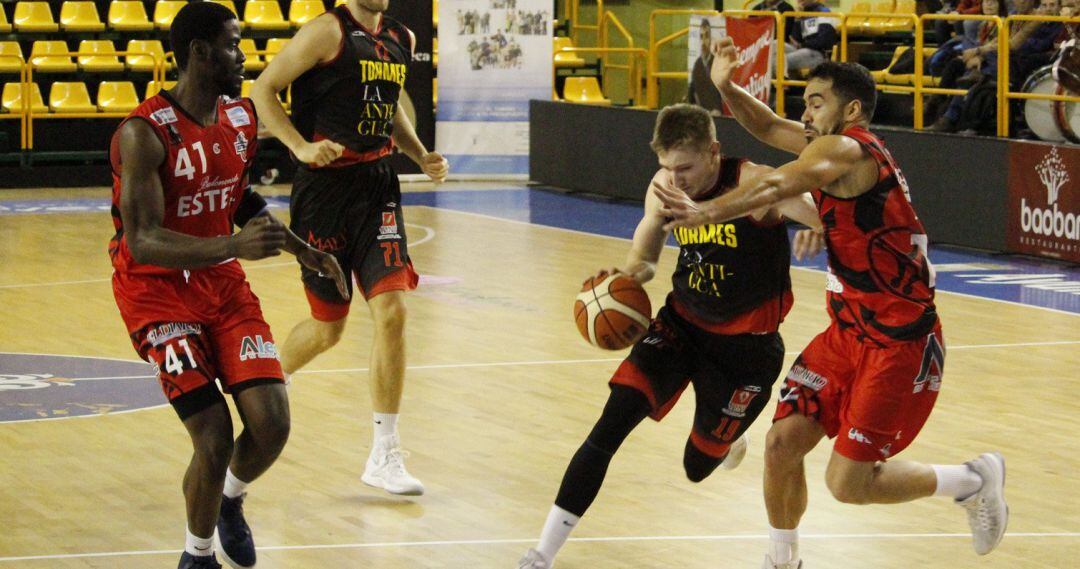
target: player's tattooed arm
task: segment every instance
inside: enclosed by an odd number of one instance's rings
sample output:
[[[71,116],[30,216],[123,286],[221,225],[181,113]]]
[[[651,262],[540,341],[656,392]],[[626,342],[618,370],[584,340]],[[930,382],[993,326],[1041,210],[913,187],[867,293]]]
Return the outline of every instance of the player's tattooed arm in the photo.
[[[198,237],[163,228],[165,201],[159,169],[166,159],[165,148],[149,123],[140,119],[126,121],[120,132],[121,179],[120,210],[125,240],[135,262],[177,269],[191,269],[213,265],[232,258],[258,259],[278,254],[278,250],[284,245],[284,233],[264,224],[247,224],[239,234],[212,238]]]

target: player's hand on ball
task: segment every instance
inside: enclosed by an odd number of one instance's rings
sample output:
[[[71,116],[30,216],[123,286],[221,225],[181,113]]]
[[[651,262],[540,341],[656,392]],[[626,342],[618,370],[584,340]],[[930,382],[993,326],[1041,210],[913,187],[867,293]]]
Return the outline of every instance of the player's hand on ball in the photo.
[[[287,234],[285,226],[268,215],[261,215],[253,218],[246,223],[239,233],[232,236],[229,245],[232,250],[231,256],[248,260],[256,260],[280,254],[280,250],[285,247]]]
[[[664,226],[664,231],[670,231],[676,227],[697,227],[705,224],[708,220],[704,211],[687,194],[670,183],[666,184],[661,184],[654,180],[651,189],[661,202],[660,212],[662,216],[668,219]]]
[[[305,266],[310,269],[318,272],[321,277],[329,278],[333,279],[339,293],[343,299],[348,300],[350,297],[347,284],[347,277],[344,273],[335,257],[330,254],[311,247],[307,247],[297,255],[297,259]]]
[[[825,248],[825,244],[823,232],[807,229],[795,233],[792,244],[793,254],[797,260],[809,259],[815,256]]]
[[[424,174],[436,183],[440,183],[444,181],[449,171],[449,165],[447,160],[438,152],[429,152],[423,155],[419,164]]]
[[[322,140],[315,142],[306,142],[294,151],[294,153],[299,161],[313,166],[320,167],[326,166],[341,156],[344,150],[344,146],[330,140]]]

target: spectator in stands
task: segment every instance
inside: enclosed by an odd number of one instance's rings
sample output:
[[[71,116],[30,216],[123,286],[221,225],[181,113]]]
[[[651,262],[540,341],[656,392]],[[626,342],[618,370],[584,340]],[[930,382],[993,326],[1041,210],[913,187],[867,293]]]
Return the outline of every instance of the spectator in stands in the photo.
[[[707,18],[703,17],[699,26],[700,36],[700,54],[694,64],[690,77],[688,93],[688,102],[702,107],[708,110],[714,115],[718,115],[722,109],[722,97],[710,78],[710,71],[713,59],[711,24]]]
[[[982,22],[975,20],[958,21],[938,20],[935,23],[935,30],[938,44],[944,44],[950,39],[953,33],[967,40],[972,46],[978,44],[978,33]],[[979,15],[983,14],[981,0],[960,0],[959,4],[954,4],[943,9],[942,13],[962,15]]]
[[[787,12],[794,11],[794,7],[785,0],[765,0],[751,7],[751,10],[758,11],[774,11],[783,14]],[[788,20],[785,27],[785,42],[790,43],[790,39],[795,26],[791,25],[794,21]]]
[[[828,59],[829,53],[838,41],[839,35],[835,26],[837,20],[827,17],[807,17],[794,19],[792,23],[792,33],[786,47],[785,66],[790,76],[790,69],[808,69],[812,68]],[[818,12],[827,13],[831,11],[818,0],[799,0],[800,10],[806,12]]]
[[[1057,52],[1056,45],[1066,28],[1059,22],[1047,22],[1029,21],[1018,23],[1010,32],[1009,44],[1010,54],[1010,85],[1015,88],[1023,85],[1027,78],[1033,71],[1051,63]],[[1062,10],[1059,0],[1043,0],[1031,13],[1035,15],[1058,16]]]
[[[980,130],[988,119],[992,122],[994,109],[990,109],[991,117],[986,117],[982,105],[972,105],[973,101],[980,103],[988,88],[996,84],[997,49],[998,26],[992,22],[983,22],[979,29],[977,46],[963,48],[964,42],[946,42],[931,58],[930,67],[932,74],[941,76],[940,87],[950,89],[966,86],[971,88],[966,96],[935,96],[930,98],[926,108],[925,121],[934,123],[928,130],[938,132],[955,132],[959,130]],[[1009,14],[1004,0],[982,0],[981,6],[984,15],[994,15],[1004,18]]]

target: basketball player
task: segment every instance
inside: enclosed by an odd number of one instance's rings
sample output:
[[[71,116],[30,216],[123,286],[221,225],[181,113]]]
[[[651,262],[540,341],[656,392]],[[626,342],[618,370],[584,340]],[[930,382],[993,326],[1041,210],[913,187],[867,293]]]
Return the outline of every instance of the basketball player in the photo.
[[[240,29],[234,13],[217,3],[188,3],[177,14],[169,34],[179,72],[177,86],[145,100],[120,125],[110,144],[114,183],[112,212],[116,234],[108,246],[114,269],[112,291],[138,355],[156,365],[163,390],[191,436],[194,453],[182,483],[187,509],[187,537],[180,568],[219,567],[211,546],[216,523],[220,551],[233,567],[255,566],[255,547],[242,510],[246,486],[269,468],[284,447],[290,430],[289,408],[273,338],[237,259],[255,260],[289,251],[308,268],[334,277],[326,280],[347,294],[346,279],[333,256],[309,247],[266,212],[266,202],[248,186],[248,173],[254,158],[257,120],[251,101],[239,98],[245,58],[239,49]],[[214,380],[232,395],[245,427],[234,443],[231,416]],[[233,235],[233,224],[243,228]]]
[[[427,151],[398,105],[415,45],[413,32],[384,15],[389,0],[350,0],[304,25],[256,80],[252,94],[264,126],[290,149],[300,164],[292,187],[291,228],[310,244],[332,254],[353,273],[371,313],[374,326],[370,389],[374,412],[374,443],[361,481],[395,494],[421,495],[424,485],[405,470],[397,429],[405,366],[404,330],[406,314],[405,291],[415,289],[418,278],[408,254],[398,177],[387,160],[395,145],[418,164],[433,181],[442,181],[448,173],[447,161],[438,153]],[[282,349],[282,365],[287,377],[341,340],[349,310],[349,300],[310,269],[301,268],[312,317],[293,328]],[[286,116],[276,95],[292,83],[293,125]]]
[[[992,552],[1003,536],[1009,514],[1004,498],[1005,465],[1000,453],[986,453],[963,465],[930,465],[890,460],[912,442],[929,416],[941,385],[945,348],[934,300],[934,272],[926,253],[927,237],[909,201],[907,182],[881,140],[867,130],[876,102],[876,86],[868,71],[858,64],[825,62],[812,70],[804,96],[806,107],[801,123],[783,119],[729,80],[738,65],[734,46],[728,38],[717,45],[712,77],[740,123],[759,140],[799,155],[798,159],[705,204],[662,184],[653,184],[653,194],[663,202],[662,214],[673,218],[667,226],[692,227],[733,219],[786,198],[812,190],[824,228],[829,261],[826,288],[831,325],[805,348],[791,369],[780,392],[779,405],[767,439],[764,487],[772,541],[763,567],[793,569],[803,566],[798,554],[797,526],[808,504],[803,458],[823,437],[836,438],[826,474],[826,484],[836,499],[851,504],[896,504],[934,495],[951,497],[967,510],[977,554]]]
[[[648,416],[659,422],[674,405],[689,382],[693,382],[696,402],[694,423],[684,449],[684,469],[689,480],[700,483],[718,467],[734,469],[744,457],[748,445],[744,434],[766,405],[772,386],[781,372],[785,348],[777,329],[793,303],[789,274],[791,252],[784,216],[821,229],[809,195],[797,196],[725,223],[674,231],[681,250],[672,280],[673,289],[643,338],[638,341],[610,381],[611,392],[601,416],[569,464],[536,548],[529,549],[519,563],[519,569],[550,569],[555,556],[598,493],[613,455],[632,430]],[[721,154],[712,117],[703,107],[681,104],[662,109],[657,119],[652,145],[661,166],[651,182],[682,192],[694,201],[707,200],[739,188],[772,168]],[[617,271],[643,283],[653,279],[656,264],[669,234],[657,195],[647,191],[643,216],[636,229],[625,267],[599,272],[598,278]],[[822,244],[810,231],[797,234],[796,254],[817,253]]]

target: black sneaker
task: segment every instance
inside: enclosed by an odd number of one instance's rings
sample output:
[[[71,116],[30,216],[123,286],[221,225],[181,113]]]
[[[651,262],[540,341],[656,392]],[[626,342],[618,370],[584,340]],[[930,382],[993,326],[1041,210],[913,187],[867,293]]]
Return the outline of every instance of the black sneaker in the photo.
[[[222,569],[222,567],[217,561],[214,555],[206,556],[195,556],[185,551],[180,558],[178,569]]]
[[[256,563],[256,552],[251,531],[244,518],[243,511],[243,501],[247,493],[234,498],[222,497],[219,519],[217,525],[217,536],[224,561],[234,568],[247,568],[254,567]]]

